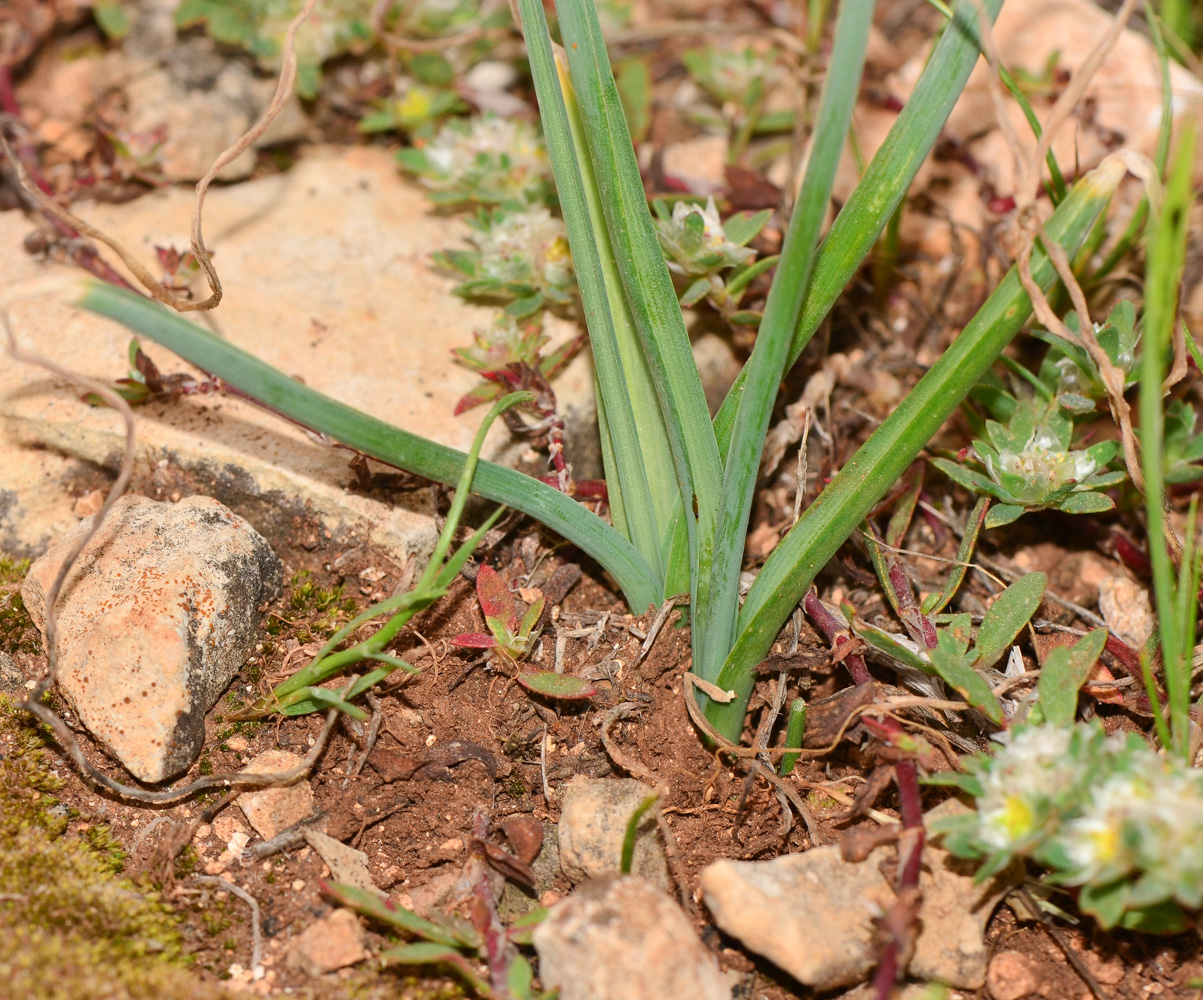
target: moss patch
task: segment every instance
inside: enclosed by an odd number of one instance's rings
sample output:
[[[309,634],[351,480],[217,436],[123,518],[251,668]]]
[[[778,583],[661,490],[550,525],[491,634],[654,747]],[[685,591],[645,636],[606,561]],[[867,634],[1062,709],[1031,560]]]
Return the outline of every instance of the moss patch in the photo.
[[[17,560],[0,554],[0,651],[12,655],[19,653],[36,654],[40,648],[40,637],[24,605],[18,589],[30,566],[29,559]]]
[[[111,1000],[231,998],[233,994],[200,981],[186,971],[176,916],[157,894],[115,874],[124,856],[105,827],[92,826],[81,836],[65,836],[68,811],[54,796],[64,783],[47,766],[42,740],[29,717],[0,695],[0,977],[6,995],[37,1000]]]

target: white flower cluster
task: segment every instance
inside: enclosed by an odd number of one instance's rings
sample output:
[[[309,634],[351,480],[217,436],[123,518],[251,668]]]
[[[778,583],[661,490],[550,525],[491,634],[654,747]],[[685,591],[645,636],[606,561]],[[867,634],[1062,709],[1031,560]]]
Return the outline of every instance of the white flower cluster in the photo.
[[[1028,441],[1023,451],[1018,453],[1006,450],[999,451],[999,465],[1002,472],[1019,475],[1032,482],[1041,484],[1047,493],[1072,480],[1081,482],[1097,470],[1097,463],[1084,451],[1063,451],[1059,441],[1053,436],[1038,429]],[[991,476],[997,480],[992,460],[987,455],[986,464]]]
[[[452,195],[463,200],[490,203],[512,202],[529,204],[543,199],[550,181],[550,166],[545,146],[531,123],[520,119],[503,119],[490,113],[469,119],[452,119],[420,151],[421,163],[414,165],[424,184],[434,192]]]
[[[1134,884],[1129,905],[1150,905],[1171,899],[1190,910],[1203,906],[1203,771],[1186,767],[1175,758],[1158,755],[1141,740],[1118,734],[1106,737],[1098,726],[1067,729],[1048,726],[1018,728],[981,770],[975,840],[986,851],[1030,855],[1053,868],[1056,880],[1069,885],[1111,885],[1124,878]]]
[[[702,275],[746,263],[755,257],[755,250],[729,242],[712,195],[705,206],[679,201],[673,207],[671,219],[656,221],[656,228],[670,271],[684,275]]]
[[[479,226],[469,238],[480,254],[479,270],[480,277],[505,282],[530,282],[542,288],[565,289],[571,284],[573,271],[564,223],[544,207],[538,206],[521,211],[498,213]]]

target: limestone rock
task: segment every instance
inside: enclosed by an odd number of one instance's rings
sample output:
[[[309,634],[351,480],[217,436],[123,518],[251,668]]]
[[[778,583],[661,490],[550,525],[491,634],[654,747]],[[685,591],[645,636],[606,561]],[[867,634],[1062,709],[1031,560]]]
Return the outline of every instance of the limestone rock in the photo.
[[[871,971],[877,959],[872,947],[875,919],[887,911],[895,895],[879,869],[885,849],[874,851],[864,863],[851,864],[842,860],[837,846],[827,846],[762,862],[718,861],[704,870],[700,879],[705,902],[719,927],[802,982],[820,991],[857,984]]]
[[[680,182],[693,194],[705,196],[716,192],[725,186],[725,168],[728,156],[728,138],[722,135],[704,135],[671,145],[664,150],[662,161],[664,175]]]
[[[887,911],[897,897],[881,870],[893,856],[894,847],[875,849],[863,862],[851,863],[841,859],[838,847],[831,846],[760,862],[720,861],[708,867],[700,877],[705,900],[719,927],[800,980],[820,991],[856,984],[872,970],[879,956],[874,944],[874,920]],[[994,908],[1023,872],[1018,865],[979,885],[973,884],[975,866],[930,843],[924,848],[924,864],[920,877],[921,927],[907,972],[916,979],[938,980],[956,988],[979,989],[986,980],[988,949],[984,941],[985,927]],[[966,809],[954,799],[929,812],[929,820]]]
[[[636,809],[654,790],[635,779],[597,779],[578,775],[566,786],[558,829],[560,864],[565,875],[575,882],[619,873],[627,826]],[[637,833],[631,871],[664,888],[668,886],[667,862],[652,813],[648,811],[640,822]]]
[[[338,909],[312,925],[296,938],[289,951],[288,963],[314,976],[324,974],[356,963],[367,957],[365,946],[365,932],[357,917],[350,910]]]
[[[267,543],[248,523],[209,497],[191,497],[172,505],[129,494],[119,500],[69,572],[58,602],[59,687],[85,726],[142,782],[162,782],[184,771],[198,755],[204,740],[204,717],[246,659],[256,640],[260,605],[279,591],[283,568]],[[35,623],[45,632],[45,597],[69,551],[93,523],[88,517],[31,567],[21,592]]]
[[[677,997],[692,1000],[730,1000],[731,992],[714,959],[695,934],[687,917],[671,899],[645,880],[630,876],[593,881],[551,908],[549,915],[534,931],[533,940],[540,962],[540,976],[546,989],[560,987],[560,1000],[663,1000]]]
[[[264,840],[270,840],[283,830],[312,814],[314,802],[313,790],[307,780],[301,780],[291,785],[268,788],[241,794],[237,803],[250,824]],[[286,751],[270,750],[256,756],[241,773],[270,773],[290,770],[302,763],[302,758]]]

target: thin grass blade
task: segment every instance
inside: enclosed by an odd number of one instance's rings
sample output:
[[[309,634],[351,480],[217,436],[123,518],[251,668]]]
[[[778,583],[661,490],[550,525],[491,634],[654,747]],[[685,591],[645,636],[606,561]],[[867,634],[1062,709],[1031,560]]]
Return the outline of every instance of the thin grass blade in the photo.
[[[858,92],[875,0],[844,0],[839,10],[829,71],[824,85],[804,181],[790,221],[776,273],[752,354],[745,368],[746,386],[740,397],[727,456],[712,568],[713,585],[706,600],[695,611],[693,627],[706,629],[703,662],[695,661],[694,672],[706,680],[714,681],[731,646],[738,604],[738,590],[749,516],[769,422],[795,330],[799,322],[838,163],[845,143]]]

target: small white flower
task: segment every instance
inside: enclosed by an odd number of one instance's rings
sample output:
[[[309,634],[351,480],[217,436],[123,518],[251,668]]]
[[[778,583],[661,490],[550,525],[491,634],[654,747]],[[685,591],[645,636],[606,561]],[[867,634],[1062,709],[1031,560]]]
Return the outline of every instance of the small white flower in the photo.
[[[481,253],[481,269],[484,275],[503,281],[519,281],[534,277],[539,283],[558,288],[566,287],[571,282],[572,268],[564,223],[551,215],[547,208],[540,206],[518,212],[510,212],[469,237]]]

